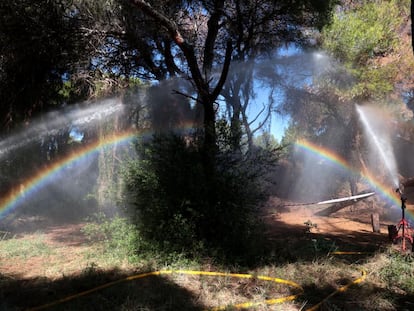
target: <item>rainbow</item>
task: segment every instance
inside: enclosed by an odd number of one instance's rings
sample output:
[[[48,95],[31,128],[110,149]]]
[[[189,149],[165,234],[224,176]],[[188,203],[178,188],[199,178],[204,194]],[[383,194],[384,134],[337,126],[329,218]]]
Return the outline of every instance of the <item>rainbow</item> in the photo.
[[[16,208],[21,203],[22,203],[27,196],[34,193],[45,185],[51,182],[54,176],[63,169],[78,161],[91,155],[97,152],[103,148],[117,144],[121,144],[132,141],[137,135],[136,131],[130,131],[132,130],[120,133],[111,135],[80,148],[50,165],[45,167],[19,185],[19,186],[13,189],[2,198],[0,200],[0,219],[4,217]]]
[[[45,167],[35,174],[27,179],[17,187],[8,192],[4,197],[0,199],[0,219],[4,217],[11,212],[24,201],[25,198],[34,193],[52,181],[53,177],[66,167],[92,154],[97,152],[103,148],[117,144],[122,144],[131,141],[138,136],[144,135],[144,133],[139,134],[135,131],[132,130],[108,136],[95,142],[80,148],[50,165]],[[366,181],[373,187],[375,191],[379,192],[395,206],[400,206],[400,199],[393,189],[383,183],[368,172],[356,172],[342,157],[330,150],[322,146],[317,145],[307,140],[303,139],[296,142],[296,146],[300,148],[327,160],[336,165],[348,171],[361,174]]]
[[[296,141],[295,146],[303,150],[305,150],[317,156],[327,160],[332,163],[341,168],[352,173],[361,174],[364,179],[368,183],[372,186],[374,191],[378,192],[390,202],[394,206],[401,206],[401,200],[395,191],[395,189],[392,189],[390,185],[385,184],[369,172],[363,172],[357,171],[350,166],[346,160],[339,155],[335,153],[331,150],[325,147],[316,144],[304,139]]]
[[[79,148],[74,152],[43,168],[32,176],[28,178],[18,185],[10,190],[4,197],[0,198],[0,220],[17,208],[27,198],[52,181],[55,176],[65,168],[86,157],[97,152],[103,148],[117,144],[121,144],[132,141],[135,138],[151,135],[155,132],[150,129],[144,129],[139,131],[135,129],[130,129],[130,130],[107,136],[99,140]],[[173,132],[178,131],[186,133],[191,132],[194,128],[194,122],[188,121],[180,124]]]

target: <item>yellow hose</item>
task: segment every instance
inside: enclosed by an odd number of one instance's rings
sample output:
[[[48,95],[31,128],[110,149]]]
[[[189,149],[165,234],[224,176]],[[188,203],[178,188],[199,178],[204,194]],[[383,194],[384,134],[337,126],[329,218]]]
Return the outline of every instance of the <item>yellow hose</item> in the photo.
[[[336,294],[342,292],[346,291],[350,286],[360,283],[366,278],[366,272],[365,270],[361,270],[361,277],[339,288],[326,297],[321,301],[319,303],[308,309],[305,311],[314,311],[318,309],[319,309],[320,306],[330,298]]]
[[[336,252],[332,252],[329,254],[336,255],[350,255],[359,254],[357,255],[366,254],[372,254],[372,252],[367,252],[351,251],[334,251]]]
[[[29,309],[28,311],[36,311],[45,309],[92,293],[124,282],[135,280],[151,276],[171,274],[202,275],[208,276],[231,277],[249,279],[255,279],[274,282],[288,285],[299,290],[298,294],[291,295],[284,297],[273,299],[269,299],[262,302],[249,302],[231,306],[237,309],[247,308],[264,304],[271,305],[294,300],[303,293],[303,288],[298,284],[292,281],[276,278],[265,276],[255,276],[251,274],[237,274],[221,272],[198,271],[186,270],[160,270],[156,271],[134,275],[115,281],[107,283],[85,291],[72,295],[63,298],[40,306]],[[230,306],[221,306],[210,309],[212,311],[224,310]]]
[[[46,304],[29,309],[28,311],[35,311],[42,310],[92,293],[121,283],[134,280],[140,279],[151,276],[173,274],[199,275],[210,276],[229,277],[249,279],[255,279],[288,285],[299,290],[300,291],[296,294],[274,299],[269,299],[262,302],[249,302],[233,305],[231,307],[238,309],[244,309],[265,304],[270,305],[282,303],[294,300],[304,292],[302,286],[292,281],[283,279],[264,276],[255,276],[251,274],[240,274],[220,272],[185,270],[161,270],[151,272],[138,274],[104,284],[82,292],[72,295],[63,298]],[[309,311],[315,311],[325,302],[330,298],[338,293],[346,291],[351,286],[362,282],[366,277],[366,270],[361,270],[362,275],[357,279],[337,289],[317,304],[306,310]],[[366,254],[369,252],[349,252],[337,251],[329,253],[335,255]],[[221,306],[210,309],[212,311],[224,310],[230,306]]]

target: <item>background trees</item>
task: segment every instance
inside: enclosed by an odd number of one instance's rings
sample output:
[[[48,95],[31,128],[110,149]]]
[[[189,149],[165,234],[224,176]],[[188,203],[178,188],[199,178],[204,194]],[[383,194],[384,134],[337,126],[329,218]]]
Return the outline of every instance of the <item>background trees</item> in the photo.
[[[300,135],[335,150],[344,157],[358,170],[366,169],[368,164],[368,148],[370,140],[363,137],[358,116],[355,110],[355,104],[364,105],[371,105],[380,109],[389,111],[398,126],[394,127],[390,134],[395,150],[401,150],[401,145],[406,145],[410,138],[404,134],[407,122],[413,118],[409,106],[409,98],[405,95],[410,93],[412,78],[409,73],[412,69],[412,59],[406,56],[410,49],[409,36],[409,1],[399,1],[379,2],[375,1],[361,1],[357,2],[345,2],[336,11],[331,24],[324,28],[319,39],[325,52],[318,55],[320,66],[319,73],[313,77],[307,87],[300,89],[289,87],[289,98],[283,107],[292,117],[291,130]],[[397,151],[396,155],[401,166],[400,174],[410,174],[402,163],[405,163],[404,156]],[[350,190],[357,191],[355,176],[349,176]]]
[[[2,86],[0,92],[2,123],[2,131],[9,129],[16,123],[28,120],[34,114],[42,109],[47,110],[59,97],[59,91],[63,84],[62,77],[65,73],[71,70],[70,66],[75,62],[81,63],[83,52],[87,42],[83,36],[76,30],[79,26],[78,21],[68,16],[68,4],[62,3],[53,3],[49,1],[42,1],[35,3],[27,1],[1,3],[0,8],[2,16],[0,21],[1,69],[0,77]]]
[[[353,106],[355,102],[378,101],[392,103],[395,109],[407,116],[399,97],[402,93],[409,113],[412,108],[412,81],[403,74],[403,68],[412,68],[413,64],[405,55],[408,12],[408,0],[388,1],[379,5],[374,1],[344,2],[336,8],[337,1],[302,0],[298,1],[241,0],[225,1],[151,1],[130,0],[88,1],[42,1],[36,4],[20,0],[1,4],[0,59],[0,91],[3,133],[7,133],[19,124],[26,128],[37,114],[44,118],[43,112],[62,109],[81,100],[95,100],[113,94],[121,95],[129,114],[115,120],[86,130],[84,144],[109,132],[129,128],[132,122],[141,131],[150,129],[165,133],[192,123],[193,131],[181,132],[185,141],[172,139],[184,157],[188,156],[197,168],[196,175],[188,175],[189,179],[200,180],[198,191],[183,181],[182,186],[189,193],[182,196],[193,202],[193,193],[201,193],[208,206],[196,203],[198,216],[194,218],[182,211],[185,222],[194,221],[190,227],[208,227],[209,218],[228,220],[223,210],[234,212],[243,206],[229,204],[234,197],[225,198],[221,188],[239,190],[233,184],[243,184],[246,180],[233,179],[235,171],[240,176],[261,176],[251,165],[255,160],[264,158],[263,148],[257,146],[257,135],[261,134],[266,147],[274,144],[266,134],[272,115],[278,112],[286,115],[291,122],[281,143],[286,146],[300,136],[308,138],[340,151],[357,167],[364,160]],[[57,146],[60,153],[68,152],[75,144],[69,144],[70,126],[56,135],[52,135],[38,160],[46,164],[50,159],[50,146]],[[174,158],[172,143],[167,139],[169,148],[162,148],[159,141],[153,146],[140,146],[138,150],[151,163],[145,170],[159,166],[158,159],[148,155],[145,149],[165,153],[162,158]],[[162,206],[181,211],[182,205],[166,197]],[[400,130],[401,137],[410,138],[409,116]],[[110,173],[112,161],[102,160],[100,167]],[[278,151],[259,164],[266,165],[282,153]],[[283,152],[285,164],[292,159],[292,153],[287,148]],[[166,194],[177,185],[165,183],[162,193]],[[186,164],[176,160],[178,172],[186,170]],[[158,177],[173,182],[163,171],[156,171]],[[330,25],[323,27],[329,20],[335,7],[335,14]],[[22,154],[19,163],[26,163],[28,157]],[[314,53],[321,46],[327,53]],[[111,179],[104,171],[101,179]],[[305,66],[311,59],[315,60],[312,66]],[[161,190],[154,186],[153,196]],[[134,186],[140,184],[130,176]],[[276,181],[283,178],[274,174]],[[279,53],[283,48],[285,55]]]

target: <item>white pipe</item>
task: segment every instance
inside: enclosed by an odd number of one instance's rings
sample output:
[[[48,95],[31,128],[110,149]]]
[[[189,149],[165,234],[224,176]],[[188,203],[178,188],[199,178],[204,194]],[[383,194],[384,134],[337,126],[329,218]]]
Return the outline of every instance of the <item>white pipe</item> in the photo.
[[[369,193],[368,193],[357,195],[341,198],[329,200],[323,201],[316,203],[317,204],[325,204],[336,203],[345,201],[349,201],[354,200],[356,201],[360,199],[366,198],[368,197],[376,194],[375,192],[371,192]]]

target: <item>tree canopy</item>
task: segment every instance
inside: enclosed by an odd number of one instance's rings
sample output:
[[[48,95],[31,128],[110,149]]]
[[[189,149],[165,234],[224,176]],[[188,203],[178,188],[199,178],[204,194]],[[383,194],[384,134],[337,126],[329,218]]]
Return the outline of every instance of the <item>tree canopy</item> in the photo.
[[[102,79],[102,73],[108,77],[138,78],[145,80],[162,80],[176,76],[187,76],[194,82],[195,92],[208,93],[212,102],[216,99],[227,77],[225,70],[220,81],[217,69],[229,67],[225,63],[226,45],[228,45],[228,65],[231,60],[244,60],[264,52],[268,52],[285,42],[303,37],[303,28],[311,26],[320,26],[328,17],[334,1],[246,1],[156,1],[152,2],[138,1],[64,1],[56,2],[43,0],[35,4],[24,0],[1,3],[1,76],[2,84],[1,93],[3,114],[6,118],[2,123],[6,127],[54,104],[68,101],[61,94],[71,95],[79,99],[89,96],[96,80]],[[62,93],[62,84],[70,80],[71,92]]]

